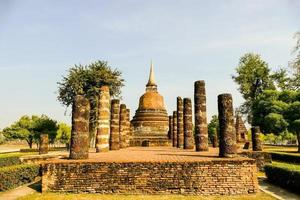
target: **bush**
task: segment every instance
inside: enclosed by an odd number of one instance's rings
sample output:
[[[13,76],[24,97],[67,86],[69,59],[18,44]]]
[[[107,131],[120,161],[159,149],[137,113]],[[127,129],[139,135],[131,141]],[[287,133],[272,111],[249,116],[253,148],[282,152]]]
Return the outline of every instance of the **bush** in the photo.
[[[292,165],[288,164],[275,164],[271,165],[267,165],[264,167],[266,175],[269,181],[274,184],[278,185],[289,190],[297,193],[300,194],[300,173],[299,166]],[[295,166],[293,167],[288,167],[288,165],[291,166]]]
[[[39,176],[39,165],[34,165],[20,164],[22,165],[18,165],[0,168],[0,191],[4,191],[10,189],[12,189],[24,184],[29,183],[35,180],[35,178]]]
[[[22,164],[21,163],[21,162],[19,158],[22,155],[18,153],[9,153],[7,154],[0,154],[0,168],[3,167],[14,165]]]
[[[272,157],[272,160],[284,162],[291,163],[298,163],[299,165],[300,161],[300,154],[299,156],[295,155],[288,154],[282,153],[277,153],[271,152],[273,153],[270,153]]]

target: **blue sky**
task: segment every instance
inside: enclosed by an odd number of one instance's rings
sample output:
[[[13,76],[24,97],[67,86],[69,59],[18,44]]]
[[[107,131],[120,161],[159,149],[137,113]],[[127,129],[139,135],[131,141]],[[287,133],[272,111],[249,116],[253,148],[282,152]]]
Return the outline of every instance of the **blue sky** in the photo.
[[[134,113],[138,105],[138,100],[144,91],[149,72],[150,60],[153,60],[155,73],[160,93],[164,96],[167,109],[169,113],[174,110],[177,96],[192,97],[194,80],[206,80],[208,118],[217,112],[217,95],[221,93],[232,93],[235,108],[244,101],[237,90],[237,85],[230,79],[240,57],[247,52],[254,52],[259,54],[274,70],[280,66],[286,66],[293,57],[291,51],[296,42],[293,38],[295,32],[300,31],[300,1],[256,0],[247,1],[153,0],[149,1],[119,0],[104,1],[49,0],[42,1],[24,0],[0,0],[0,129],[4,128],[25,114],[45,114],[59,121],[70,122],[70,111],[65,116],[65,109],[56,99],[57,83],[66,72],[68,68],[75,64],[85,64],[99,59],[108,61],[110,65],[122,71],[126,86],[122,89],[123,101]]]

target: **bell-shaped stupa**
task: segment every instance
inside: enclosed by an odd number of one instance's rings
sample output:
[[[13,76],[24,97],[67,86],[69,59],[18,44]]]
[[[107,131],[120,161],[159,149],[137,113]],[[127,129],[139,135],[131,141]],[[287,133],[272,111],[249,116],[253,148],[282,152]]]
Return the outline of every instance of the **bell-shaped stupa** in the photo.
[[[139,106],[131,122],[132,128],[133,128],[132,133],[133,131],[131,142],[131,146],[169,146],[168,135],[168,117],[166,109],[164,103],[164,98],[158,93],[153,70],[153,65],[151,62],[150,74],[148,82],[146,86],[146,91],[140,98],[139,102]]]

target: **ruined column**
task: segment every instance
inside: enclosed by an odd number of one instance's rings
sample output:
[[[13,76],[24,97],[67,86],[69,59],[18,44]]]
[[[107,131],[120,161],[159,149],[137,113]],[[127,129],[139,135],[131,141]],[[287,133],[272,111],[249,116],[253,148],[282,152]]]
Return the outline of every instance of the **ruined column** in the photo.
[[[171,114],[169,117],[169,132],[168,136],[171,141],[173,141],[173,117]]]
[[[114,98],[111,102],[111,117],[110,134],[110,150],[119,150],[119,130],[119,111],[120,109],[119,100],[115,99]]]
[[[184,106],[184,112],[183,110],[184,120],[184,149],[193,149],[194,147],[193,127],[192,120],[192,106],[191,99],[189,98],[184,98],[183,102]]]
[[[220,94],[218,97],[218,102],[219,122],[219,126],[220,130],[219,132],[220,136],[219,141],[219,156],[222,157],[235,157],[237,152],[236,141],[236,137],[234,125],[233,107],[231,94]]]
[[[49,150],[49,139],[48,134],[41,134],[40,137],[39,152],[39,154],[47,154]]]
[[[120,107],[120,114],[119,118],[120,116],[119,129],[119,134],[120,132],[119,138],[120,148],[125,148],[126,146],[126,138],[127,124],[126,119],[127,115],[126,110],[126,106],[125,104],[121,104]]]
[[[215,130],[215,132],[212,138],[212,144],[213,148],[219,147],[218,146],[218,139],[217,130]]]
[[[184,135],[183,120],[183,101],[181,97],[177,97],[177,147],[179,148],[183,148],[184,139]]]
[[[131,131],[130,126],[130,109],[126,109],[126,127],[125,142],[125,147],[129,147],[130,145],[131,133],[130,129]]]
[[[251,128],[252,142],[252,147],[253,151],[261,151],[263,150],[262,145],[262,143],[259,137],[260,132],[261,134],[260,127],[258,126],[253,127]]]
[[[110,98],[109,87],[107,86],[102,86],[100,89],[99,99],[98,106],[98,123],[96,139],[96,152],[105,152],[109,150],[109,146],[110,126]]]
[[[208,151],[208,131],[207,127],[206,106],[206,98],[205,83],[203,80],[199,80],[194,83],[194,103],[195,123],[195,135],[196,151]]]
[[[70,154],[70,159],[87,159],[88,157],[89,143],[89,119],[90,107],[89,100],[83,96],[81,95],[76,95],[72,107],[72,129],[71,133]]]
[[[174,111],[173,114],[173,147],[177,147],[177,111]]]

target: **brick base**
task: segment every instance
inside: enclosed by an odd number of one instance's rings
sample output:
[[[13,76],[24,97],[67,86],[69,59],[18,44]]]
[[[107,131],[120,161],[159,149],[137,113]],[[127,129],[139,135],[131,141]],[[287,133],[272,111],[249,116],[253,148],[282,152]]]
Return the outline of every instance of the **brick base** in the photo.
[[[82,193],[98,193],[147,194],[177,194],[200,195],[235,195],[255,193],[258,191],[258,186],[256,165],[253,159],[240,160],[234,159],[226,159],[222,160],[215,160],[199,162],[124,162],[117,163],[111,162],[99,162],[87,161],[77,162],[75,161],[46,163],[42,164],[42,191]]]

